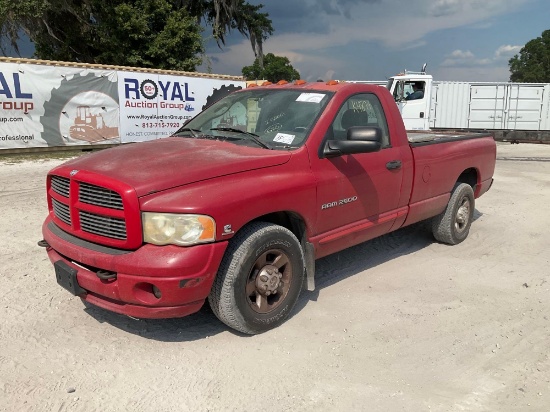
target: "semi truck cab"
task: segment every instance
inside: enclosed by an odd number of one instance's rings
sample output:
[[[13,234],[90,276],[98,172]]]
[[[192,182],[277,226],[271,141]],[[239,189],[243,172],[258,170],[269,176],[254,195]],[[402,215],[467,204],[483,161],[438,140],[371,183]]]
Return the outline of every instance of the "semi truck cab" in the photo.
[[[404,71],[404,72],[392,77],[388,80],[387,87],[394,98],[401,114],[407,130],[430,130],[430,104],[432,97],[432,87],[433,77],[425,73],[425,64],[423,70],[419,72]],[[424,94],[418,98],[412,98],[415,89],[422,90]]]

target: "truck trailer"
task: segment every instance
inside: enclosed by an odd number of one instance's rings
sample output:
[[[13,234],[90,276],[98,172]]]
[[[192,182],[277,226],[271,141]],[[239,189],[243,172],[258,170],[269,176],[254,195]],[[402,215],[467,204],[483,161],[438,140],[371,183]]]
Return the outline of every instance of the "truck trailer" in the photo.
[[[470,82],[434,81],[432,76],[426,73],[424,65],[422,72],[406,71],[395,76],[390,77],[386,86],[394,98],[398,106],[407,130],[422,130],[437,129],[479,131],[493,131],[495,139],[505,141],[550,143],[550,83]],[[424,92],[420,98],[413,96],[414,88]]]

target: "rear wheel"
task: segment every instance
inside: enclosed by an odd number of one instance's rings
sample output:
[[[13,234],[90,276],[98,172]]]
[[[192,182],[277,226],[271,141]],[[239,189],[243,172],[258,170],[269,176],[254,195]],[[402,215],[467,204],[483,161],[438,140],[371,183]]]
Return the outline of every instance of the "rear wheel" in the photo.
[[[283,227],[265,222],[255,222],[246,226],[231,240],[220,267],[209,297],[210,306],[218,318],[227,325],[243,333],[256,334],[269,330],[283,323],[288,317],[298,298],[304,278],[304,257],[298,240],[291,231]]]
[[[465,240],[469,233],[470,227],[473,220],[473,215],[475,206],[475,202],[473,190],[470,185],[463,183],[458,183],[454,188],[446,208],[442,213],[433,219],[432,227],[433,235],[438,241],[452,245],[457,244]]]

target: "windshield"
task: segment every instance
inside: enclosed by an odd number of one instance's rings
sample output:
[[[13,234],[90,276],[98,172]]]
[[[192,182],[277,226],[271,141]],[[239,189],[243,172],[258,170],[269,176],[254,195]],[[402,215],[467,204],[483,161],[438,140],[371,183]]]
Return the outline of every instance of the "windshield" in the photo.
[[[325,91],[314,91],[259,89],[250,89],[232,94],[217,102],[196,116],[175,133],[176,136],[195,138],[212,138],[230,141],[236,144],[282,150],[297,148],[304,144],[316,120],[333,94]]]

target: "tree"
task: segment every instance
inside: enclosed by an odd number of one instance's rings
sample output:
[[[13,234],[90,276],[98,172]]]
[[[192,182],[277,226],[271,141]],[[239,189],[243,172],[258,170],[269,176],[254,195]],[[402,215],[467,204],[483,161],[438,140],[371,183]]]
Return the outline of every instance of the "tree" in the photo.
[[[510,81],[517,82],[544,83],[550,82],[550,30],[547,30],[542,33],[542,36],[529,41],[525,45],[520,51],[520,53],[509,60],[509,65],[511,74]]]
[[[243,0],[182,0],[182,3],[192,15],[204,20],[208,25],[212,26],[214,38],[220,47],[225,44],[225,37],[232,29],[236,29],[250,40],[252,48],[256,57],[260,59],[260,65],[263,66],[263,43],[273,32],[272,23],[267,14],[259,12],[263,8],[263,4],[255,5],[251,5]]]
[[[0,0],[0,46],[3,54],[9,46],[17,50],[17,42],[23,32],[35,43],[35,54],[37,58],[73,61],[193,71],[202,61],[204,50],[201,22],[212,26],[213,34],[220,45],[224,44],[226,34],[235,29],[249,38],[255,51],[260,50],[263,42],[272,32],[272,26],[267,14],[259,12],[263,5],[253,6],[242,0],[114,0],[107,1],[98,0]]]
[[[283,56],[277,56],[271,53],[264,56],[264,67],[260,67],[260,59],[257,57],[252,65],[243,67],[242,72],[243,76],[248,79],[262,79],[274,82],[281,80],[293,81],[300,78],[299,72],[293,68],[288,58]]]

